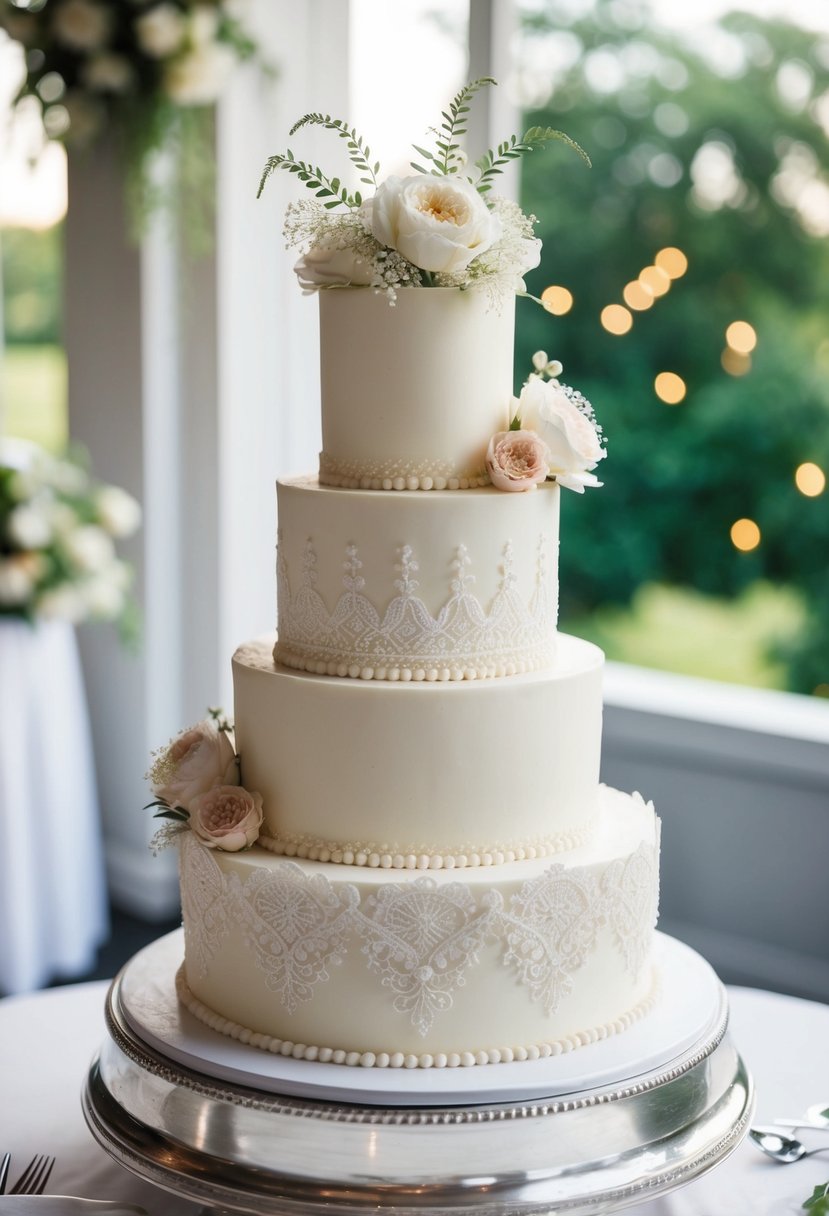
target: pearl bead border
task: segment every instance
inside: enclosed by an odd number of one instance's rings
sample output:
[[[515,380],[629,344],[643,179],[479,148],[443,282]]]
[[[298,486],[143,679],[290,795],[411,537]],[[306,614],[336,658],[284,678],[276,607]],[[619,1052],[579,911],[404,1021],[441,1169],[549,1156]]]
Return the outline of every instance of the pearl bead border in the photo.
[[[499,660],[486,663],[454,663],[450,665],[419,664],[415,666],[385,663],[374,665],[362,658],[360,662],[344,659],[316,659],[286,648],[277,642],[273,652],[274,661],[288,668],[314,674],[345,678],[405,683],[445,683],[500,678],[529,673],[547,668],[554,659],[554,644],[520,660]]]
[[[488,476],[481,474],[443,476],[419,475],[374,476],[370,475],[354,476],[341,475],[320,470],[318,478],[320,485],[331,488],[356,489],[368,491],[418,491],[445,490],[452,491],[482,488],[491,484]]]
[[[470,1050],[459,1052],[414,1053],[358,1051],[302,1044],[254,1031],[216,1013],[196,998],[188,986],[183,963],[176,974],[176,991],[179,1000],[190,1013],[208,1027],[239,1042],[272,1054],[315,1062],[364,1068],[421,1069],[467,1067],[538,1060],[555,1057],[621,1033],[650,1012],[659,998],[661,986],[658,970],[653,968],[651,988],[647,996],[619,1017],[596,1027],[554,1040],[523,1046]]]
[[[464,851],[450,852],[421,848],[398,848],[384,844],[323,841],[317,838],[300,836],[284,839],[260,834],[257,843],[274,855],[349,866],[403,870],[447,870],[495,866],[556,855],[581,847],[591,839],[595,825],[591,822],[587,827],[520,845],[491,845],[483,847],[464,847]]]

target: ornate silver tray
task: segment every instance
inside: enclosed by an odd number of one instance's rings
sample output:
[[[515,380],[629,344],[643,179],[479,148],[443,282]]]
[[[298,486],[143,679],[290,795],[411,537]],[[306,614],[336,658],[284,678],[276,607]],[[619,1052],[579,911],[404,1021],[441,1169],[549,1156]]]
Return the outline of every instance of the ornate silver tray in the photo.
[[[186,1065],[159,1047],[169,1009],[154,1003],[155,1034],[138,1032],[134,1000],[123,1001],[138,969],[149,965],[144,951],[115,979],[106,1001],[108,1036],[92,1065],[83,1094],[84,1113],[93,1135],[116,1160],[148,1181],[218,1211],[293,1216],[385,1211],[526,1216],[536,1213],[605,1213],[666,1193],[709,1170],[736,1148],[747,1130],[753,1106],[752,1082],[726,1031],[727,1006],[721,985],[713,984],[704,1033],[655,1067],[637,1068],[635,1061],[601,1084],[561,1093],[551,1078],[549,1098],[537,1096],[544,1085],[536,1063],[525,1062],[530,1097],[503,1102],[479,1101],[480,1079],[470,1083],[468,1102],[451,1105],[422,1093],[419,1106],[384,1105],[363,1070],[352,1069],[366,1093],[363,1102],[326,1101],[270,1092],[228,1077],[243,1075],[240,1067],[215,1077],[218,1046],[193,1039],[188,1056],[204,1066]],[[708,965],[679,943],[664,938],[665,961],[679,956],[694,985]],[[169,961],[171,940],[163,939],[148,950]],[[580,1049],[586,1076],[595,1075],[590,1046]],[[467,1070],[473,1075],[510,1066],[496,1065]],[[462,1097],[463,1082],[455,1083],[454,1103]],[[233,1045],[260,1060],[265,1053]]]

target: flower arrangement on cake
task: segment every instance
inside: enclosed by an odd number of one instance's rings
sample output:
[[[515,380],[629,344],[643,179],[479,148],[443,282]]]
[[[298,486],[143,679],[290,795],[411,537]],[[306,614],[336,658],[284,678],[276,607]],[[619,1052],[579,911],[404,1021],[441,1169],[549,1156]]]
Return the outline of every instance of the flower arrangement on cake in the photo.
[[[371,149],[353,127],[343,121],[320,113],[305,114],[291,129],[290,136],[308,126],[322,126],[344,140],[350,161],[360,175],[360,183],[374,190],[366,199],[360,190],[351,191],[337,178],[325,174],[321,168],[296,158],[291,150],[268,158],[259,186],[259,196],[273,172],[282,169],[297,176],[317,198],[289,205],[285,222],[287,244],[304,249],[295,270],[305,292],[333,286],[363,285],[385,290],[392,303],[398,287],[469,287],[486,285],[496,293],[506,291],[526,294],[522,276],[539,264],[541,243],[534,235],[535,217],[525,215],[516,203],[491,193],[494,180],[509,163],[554,141],[562,141],[590,164],[589,157],[571,137],[554,128],[530,127],[521,138],[513,135],[478,159],[471,174],[461,143],[472,98],[481,88],[497,84],[487,76],[463,86],[444,111],[432,148],[413,145],[420,160],[411,162],[414,175],[381,179],[380,163],[371,159]]]
[[[141,509],[134,498],[118,486],[95,483],[79,459],[55,458],[40,449],[7,445],[0,454],[0,617],[18,617],[34,622],[39,619],[63,619],[75,624],[89,619],[117,620],[128,636],[134,629],[134,605],[129,596],[132,568],[117,555],[114,542],[132,535],[141,523]]]
[[[26,54],[26,73],[15,102],[40,105],[46,137],[77,147],[87,147],[108,129],[113,129],[123,146],[139,207],[145,209],[159,199],[148,177],[148,158],[158,148],[173,145],[186,156],[183,171],[203,178],[204,146],[210,130],[205,124],[206,108],[217,101],[235,65],[258,55],[258,46],[237,16],[238,5],[229,0],[51,0],[1,0],[0,25]]]
[[[155,798],[144,809],[155,808],[155,817],[169,820],[154,837],[153,847],[156,851],[172,843],[181,832],[190,830],[203,846],[227,852],[236,852],[251,847],[258,838],[263,819],[262,797],[256,792],[249,792],[241,786],[239,760],[235,750],[232,726],[219,709],[210,709],[208,718],[184,731],[167,746],[154,753],[152,767],[146,775]]]

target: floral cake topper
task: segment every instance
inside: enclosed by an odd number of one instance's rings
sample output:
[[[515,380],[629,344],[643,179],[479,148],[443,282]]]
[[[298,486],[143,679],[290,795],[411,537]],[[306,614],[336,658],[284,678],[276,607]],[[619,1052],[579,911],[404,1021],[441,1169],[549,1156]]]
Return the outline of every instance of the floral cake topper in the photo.
[[[240,785],[239,758],[235,751],[232,727],[219,709],[210,709],[209,718],[184,731],[167,746],[154,753],[152,765],[147,775],[155,798],[144,809],[155,808],[155,817],[170,820],[155,835],[152,845],[156,851],[171,843],[183,831],[189,829],[203,846],[233,853],[251,847],[258,839],[263,819],[262,796],[257,792],[249,792]]]
[[[336,286],[369,286],[386,291],[393,303],[396,290],[402,287],[459,287],[488,286],[496,291],[526,293],[522,276],[539,264],[541,243],[534,235],[535,217],[525,215],[516,203],[490,193],[494,179],[511,162],[553,141],[563,141],[590,164],[587,153],[563,131],[533,126],[520,137],[513,135],[477,160],[471,173],[461,145],[471,101],[477,91],[497,82],[486,76],[463,86],[444,112],[431,149],[413,144],[419,160],[410,162],[414,175],[380,179],[380,163],[371,159],[371,149],[348,123],[320,113],[306,114],[291,129],[290,136],[310,125],[325,127],[345,141],[349,158],[360,175],[360,183],[374,191],[365,199],[360,190],[350,191],[339,178],[327,176],[319,167],[296,158],[290,149],[268,159],[260,181],[259,196],[273,173],[282,168],[298,177],[314,194],[316,199],[289,204],[284,229],[288,245],[304,250],[294,269],[305,292]]]
[[[551,480],[580,493],[587,487],[602,486],[592,471],[606,455],[603,432],[590,403],[580,392],[558,380],[562,368],[561,362],[549,360],[545,351],[537,351],[533,357],[534,370],[523,387],[519,398],[514,400],[514,414],[508,431],[496,433],[490,441],[486,457],[487,471],[493,485],[502,490],[517,492],[531,490],[540,482]]]

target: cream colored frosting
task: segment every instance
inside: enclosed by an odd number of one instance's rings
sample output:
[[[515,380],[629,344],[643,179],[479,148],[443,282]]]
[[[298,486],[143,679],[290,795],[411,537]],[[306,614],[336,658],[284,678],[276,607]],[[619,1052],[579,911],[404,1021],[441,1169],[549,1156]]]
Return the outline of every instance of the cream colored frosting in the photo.
[[[331,484],[393,489],[398,478],[418,489],[429,489],[454,480],[476,483],[485,476],[485,453],[490,436],[508,426],[513,372],[514,296],[493,299],[485,290],[401,288],[393,305],[384,294],[365,288],[341,288],[320,291],[322,438],[321,476]]]
[[[314,672],[375,679],[456,680],[508,674],[551,666],[554,657],[557,590],[559,488],[551,483],[525,493],[507,494],[489,487],[460,494],[450,492],[382,494],[329,489],[308,478],[278,482],[279,552],[277,586],[279,633],[278,660],[291,667]]]
[[[233,659],[236,742],[243,785],[262,794],[265,814],[263,834],[299,855],[314,848],[353,854],[350,864],[366,864],[373,853],[378,865],[410,868],[451,856],[470,866],[523,850],[522,856],[542,855],[577,844],[590,830],[597,811],[600,749],[602,652],[589,643],[561,635],[555,669],[489,681],[405,684],[355,681],[293,673],[272,663],[270,637],[241,647]]]
[[[645,1007],[652,993],[651,953],[657,903],[659,827],[651,805],[638,798],[603,789],[601,825],[592,842],[556,861],[525,861],[490,869],[424,875],[281,860],[258,850],[229,854],[206,849],[188,832],[181,841],[186,983],[194,999],[215,1016],[217,1029],[245,1028],[303,1056],[314,1045],[341,1052],[344,1063],[375,1063],[380,1054],[414,1066],[457,1055],[463,1064],[515,1058],[515,1048],[542,1044],[575,1046],[629,1025],[631,1011]]]

